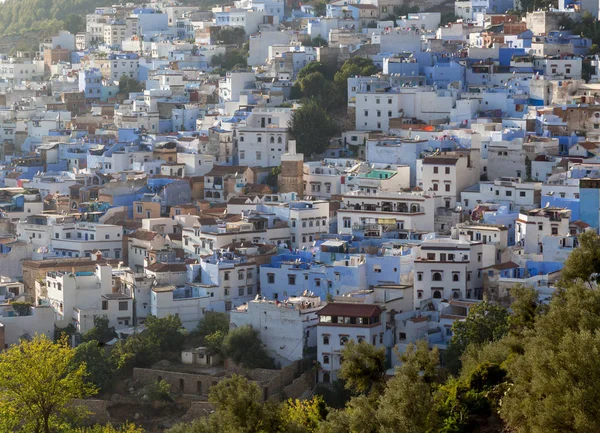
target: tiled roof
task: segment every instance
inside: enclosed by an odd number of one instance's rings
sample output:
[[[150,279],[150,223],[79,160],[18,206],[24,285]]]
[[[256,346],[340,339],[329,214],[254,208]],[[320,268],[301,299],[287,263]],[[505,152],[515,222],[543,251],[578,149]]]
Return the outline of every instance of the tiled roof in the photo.
[[[336,303],[329,303],[319,311],[318,315],[338,316],[361,317],[369,317],[382,314],[382,310],[378,305],[372,304],[366,304],[344,303],[334,302]]]

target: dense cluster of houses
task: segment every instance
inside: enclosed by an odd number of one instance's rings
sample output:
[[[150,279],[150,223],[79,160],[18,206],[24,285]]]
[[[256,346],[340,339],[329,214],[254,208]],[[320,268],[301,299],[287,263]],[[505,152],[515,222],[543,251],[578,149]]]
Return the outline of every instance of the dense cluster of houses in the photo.
[[[577,235],[600,226],[600,61],[590,53],[591,40],[560,27],[565,17],[577,20],[586,12],[598,15],[598,4],[562,2],[558,10],[513,14],[518,5],[504,0],[455,1],[456,21],[442,25],[440,12],[420,12],[390,19],[398,0],[332,1],[320,17],[310,4],[294,9],[284,0],[243,0],[208,11],[164,2],[99,8],[85,17],[86,31],[75,35],[65,31],[43,42],[36,53],[21,52],[0,58],[0,348],[16,343],[23,335],[54,334],[54,326],[85,332],[94,326],[94,317],[106,316],[119,333],[135,332],[149,315],[177,314],[190,331],[209,310],[229,313],[231,327],[249,325],[256,329],[269,353],[282,365],[293,363],[311,350],[317,353],[320,382],[335,381],[343,345],[351,339],[383,347],[394,364],[394,352],[422,338],[443,350],[452,336],[452,323],[465,318],[472,306],[484,299],[508,305],[514,284],[534,286],[544,301],[551,297],[565,260],[578,243]],[[290,98],[298,72],[314,60],[335,68],[356,56],[371,59],[381,72],[372,76],[351,76],[348,80],[348,116],[354,127],[343,131],[317,159],[301,153],[287,127],[302,102]],[[219,61],[238,47],[220,39],[236,27],[246,42],[248,69],[214,73]],[[32,303],[26,312],[12,306],[18,300]],[[315,37],[329,44],[313,47]]]

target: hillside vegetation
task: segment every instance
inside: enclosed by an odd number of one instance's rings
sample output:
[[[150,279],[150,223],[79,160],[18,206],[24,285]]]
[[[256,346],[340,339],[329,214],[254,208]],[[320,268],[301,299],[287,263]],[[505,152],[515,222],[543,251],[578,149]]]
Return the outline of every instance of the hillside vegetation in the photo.
[[[6,0],[5,3],[0,3],[0,36],[16,34],[22,34],[27,32],[41,30],[50,33],[63,29],[79,31],[85,29],[85,14],[93,12],[96,7],[109,6],[115,2],[111,0]]]

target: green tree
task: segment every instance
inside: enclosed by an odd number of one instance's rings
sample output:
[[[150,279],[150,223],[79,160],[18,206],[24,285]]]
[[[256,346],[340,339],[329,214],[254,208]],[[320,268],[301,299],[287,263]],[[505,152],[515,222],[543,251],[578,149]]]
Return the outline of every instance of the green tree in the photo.
[[[73,14],[68,14],[64,20],[64,29],[68,31],[73,34],[76,34],[80,32],[84,32],[86,30],[86,26],[85,17],[81,15]]]
[[[511,384],[502,400],[501,415],[513,431],[532,433],[567,431],[576,432],[591,432],[600,430],[600,390],[596,384],[600,377],[597,355],[600,351],[600,291],[590,289],[579,281],[554,294],[547,313],[537,318],[533,333],[525,338],[522,355],[514,354],[505,361]]]
[[[314,7],[314,15],[318,17],[325,16],[326,14],[326,7],[327,3],[324,1],[318,1],[313,5]]]
[[[499,340],[508,332],[509,326],[507,309],[499,305],[484,301],[471,307],[465,321],[455,321],[452,327],[453,336],[450,341],[446,355],[446,364],[448,368],[453,374],[457,374],[460,368],[460,358],[464,352],[467,346],[471,344],[477,346],[493,341]]]
[[[127,370],[136,367],[148,367],[158,360],[160,353],[160,346],[158,341],[139,334],[134,334],[126,339],[118,342],[114,347],[110,356],[111,361],[118,369]]]
[[[562,282],[563,286],[568,286],[574,281],[580,280],[587,284],[592,288],[600,281],[600,236],[593,231],[586,231],[577,238],[579,245],[568,257],[564,264],[562,272]]]
[[[243,45],[247,38],[245,31],[242,27],[232,26],[225,26],[227,27],[222,27],[217,30],[214,38],[217,43],[231,45]]]
[[[260,339],[257,331],[246,325],[238,328],[232,329],[225,338],[222,345],[224,355],[227,357],[249,369],[258,368],[274,368],[274,362],[267,354]]]
[[[320,72],[323,76],[327,77],[327,70],[326,66],[322,63],[317,61],[314,61],[309,63],[300,70],[297,75],[296,78],[298,81],[311,74],[316,72]]]
[[[376,347],[364,341],[357,343],[350,339],[345,345],[341,353],[343,361],[338,373],[338,377],[345,381],[345,386],[350,390],[356,394],[367,394],[371,392],[377,394],[381,392],[385,383],[385,374],[386,370],[385,357],[385,349]]]
[[[114,327],[109,327],[109,319],[105,316],[94,316],[94,327],[82,335],[83,342],[96,341],[102,343],[106,343],[112,340],[117,337]]]
[[[120,88],[118,93],[124,95],[129,96],[130,93],[136,93],[144,91],[145,84],[133,78],[127,77],[126,75],[122,75],[119,81],[118,87]]]
[[[283,428],[286,433],[312,433],[317,432],[321,422],[327,415],[327,408],[323,399],[319,395],[307,400],[294,400],[290,399],[283,404],[281,409],[282,415],[282,420]]]
[[[327,416],[326,420],[321,423],[318,432],[321,433],[345,433],[349,432],[358,433],[376,433],[380,430],[377,421],[377,405],[373,398],[362,395],[353,397],[348,403],[344,410],[332,410]]]
[[[213,56],[211,62],[211,66],[224,69],[225,70],[241,70],[247,68],[247,53],[240,49],[233,49],[225,51],[225,54],[220,54]]]
[[[148,395],[151,401],[156,401],[173,402],[174,400],[171,394],[171,385],[167,382],[163,380],[159,380],[149,385],[147,389]]]
[[[166,352],[176,352],[181,350],[185,341],[185,331],[182,325],[181,320],[178,315],[172,315],[170,314],[162,319],[152,315],[148,315],[144,324],[146,328],[146,337],[157,342],[161,351]]]
[[[74,369],[72,362],[76,351],[69,347],[65,338],[56,344],[43,336],[36,336],[30,341],[22,341],[20,345],[12,347],[0,354],[0,425],[3,431],[13,431],[18,427],[19,431],[29,431],[39,433],[50,433],[70,419],[81,413],[81,408],[71,405],[73,399],[87,397],[96,393],[96,389],[86,383],[85,378],[87,373],[85,363]]]
[[[533,329],[537,317],[544,312],[545,308],[539,301],[539,292],[532,287],[517,285],[511,289],[511,296],[513,300],[511,307],[512,312],[509,317],[510,332],[514,335],[521,335],[525,332]]]
[[[225,334],[229,331],[229,318],[227,314],[219,312],[207,311],[199,322],[197,326],[197,332],[202,336],[206,336],[214,333],[219,331]]]
[[[436,431],[437,420],[434,412],[433,383],[439,360],[439,354],[437,350],[430,351],[426,341],[419,341],[416,346],[411,344],[400,357],[402,364],[397,370],[395,375],[388,383],[384,393],[381,397],[377,411],[377,420],[380,426],[379,433],[424,433],[430,431]]]
[[[340,129],[334,121],[315,99],[311,99],[303,103],[301,107],[295,110],[292,117],[289,128],[290,134],[296,139],[298,152],[301,152],[308,156],[321,153],[328,147],[330,139],[339,133]]]
[[[205,337],[205,345],[211,354],[218,354],[222,353],[223,349],[223,343],[227,335],[221,331],[217,331]]]
[[[260,432],[268,416],[265,412],[264,407],[261,403],[262,399],[262,393],[258,385],[239,375],[234,374],[231,378],[220,381],[218,384],[210,388],[209,395],[209,401],[215,408],[215,417],[220,419],[225,431],[246,432]]]
[[[376,74],[378,71],[377,67],[374,65],[371,59],[359,57],[352,57],[346,61],[335,75],[334,81],[339,90],[338,91],[344,104],[347,102],[347,93],[348,79],[352,76],[370,76]]]
[[[80,365],[85,365],[87,371],[86,382],[94,386],[100,391],[106,390],[110,387],[112,380],[113,366],[104,348],[100,347],[99,341],[91,340],[79,345],[75,350],[75,354],[73,358],[73,367],[78,369]]]
[[[31,311],[32,303],[28,302],[12,302],[11,305],[18,316],[26,316],[30,315]]]

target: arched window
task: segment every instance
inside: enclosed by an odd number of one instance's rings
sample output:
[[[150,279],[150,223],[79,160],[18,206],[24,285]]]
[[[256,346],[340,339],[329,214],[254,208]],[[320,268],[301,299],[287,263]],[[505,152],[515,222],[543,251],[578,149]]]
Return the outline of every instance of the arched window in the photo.
[[[437,272],[435,272],[432,277],[432,281],[442,281],[442,277],[441,273]]]
[[[458,282],[460,278],[460,275],[458,273],[454,273],[453,276],[453,282]]]
[[[281,144],[282,142],[282,137],[278,137],[278,141],[277,139],[278,144]]]
[[[340,339],[340,346],[344,346],[348,341],[348,337],[346,336],[341,336]]]
[[[419,212],[419,206],[415,204],[414,204],[412,205],[411,206],[411,212],[414,213]]]
[[[212,198],[212,192],[210,191],[206,191],[205,195],[207,199],[208,198]]]
[[[275,142],[274,137],[270,137],[270,143],[274,143]]]
[[[214,198],[220,198],[220,193],[218,192],[214,192],[213,197]]]
[[[329,355],[324,355],[323,358],[323,364],[329,364],[330,362],[330,360]]]
[[[441,299],[442,295],[440,290],[435,290],[433,293],[433,298],[436,299]]]
[[[452,295],[453,299],[459,299],[460,294],[458,290],[454,290]]]
[[[328,372],[324,372],[326,373],[323,373],[323,382],[326,383],[330,383],[330,374]]]
[[[397,206],[398,212],[408,212],[408,205],[405,203],[399,203]]]

